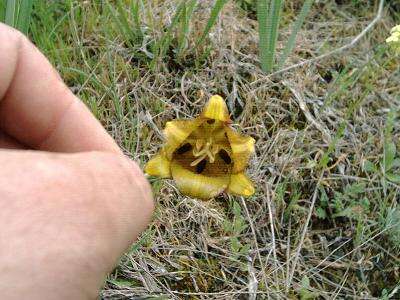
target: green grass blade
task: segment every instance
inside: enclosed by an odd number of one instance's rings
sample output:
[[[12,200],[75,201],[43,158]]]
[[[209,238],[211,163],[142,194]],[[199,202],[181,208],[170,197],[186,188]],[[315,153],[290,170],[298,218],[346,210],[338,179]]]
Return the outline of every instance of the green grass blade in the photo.
[[[291,34],[287,42],[279,61],[278,68],[282,68],[290,54],[291,54],[294,48],[296,40],[297,35],[305,20],[305,19],[309,13],[310,10],[313,3],[313,0],[305,0],[303,4],[302,8],[293,26]]]
[[[33,4],[34,0],[21,0],[20,3],[18,17],[17,21],[16,28],[25,34],[28,34],[29,27],[31,14],[32,12]]]
[[[5,18],[6,4],[5,0],[0,0],[0,22],[5,22]]]
[[[113,8],[109,2],[107,0],[106,4],[111,16],[115,23],[118,29],[122,35],[125,41],[129,46],[133,47],[133,41],[135,37],[130,26],[126,15],[123,7],[120,0],[118,0],[117,3],[117,10]]]
[[[141,27],[141,19],[140,14],[141,8],[143,5],[142,1],[140,0],[135,0],[137,1],[132,1],[131,8],[132,15],[133,17],[133,21],[135,25],[136,29],[136,35],[141,38],[143,37],[143,33]]]
[[[196,47],[202,43],[203,43],[205,39],[208,35],[210,31],[215,24],[218,18],[220,12],[228,1],[229,0],[216,0],[215,4],[211,11],[211,13],[204,30],[202,34],[196,44]]]
[[[197,4],[197,0],[191,0],[189,3],[187,13],[187,14],[189,21],[193,13],[195,8],[196,8]]]
[[[179,39],[179,47],[178,56],[181,56],[184,50],[187,48],[188,44],[188,38],[190,27],[189,28],[191,18],[194,10],[197,4],[197,0],[192,0],[188,3],[187,7],[185,3],[182,13],[181,18],[181,25]]]
[[[15,27],[16,23],[17,14],[18,8],[18,1],[16,0],[9,0],[7,1],[5,19],[5,23],[10,26]]]
[[[172,33],[174,28],[178,25],[185,6],[186,1],[184,0],[179,4],[179,5],[176,10],[174,17],[172,19],[171,23],[163,37],[161,39],[157,46],[158,52],[158,57],[163,57],[167,51],[170,46],[172,39]]]
[[[185,47],[186,41],[186,27],[188,27],[187,12],[186,3],[184,3],[181,16],[180,17],[180,30],[179,34],[178,41],[179,56]]]
[[[135,33],[129,23],[128,18],[125,12],[125,10],[121,1],[122,0],[118,0],[117,2],[117,6],[118,14],[120,18],[121,25],[122,25],[126,35],[130,40],[134,40],[136,38]]]
[[[266,72],[267,68],[267,52],[269,41],[269,37],[267,28],[268,4],[268,0],[257,0],[257,15],[259,30],[258,28],[259,34],[259,55],[260,59],[261,67],[264,72]]]
[[[126,33],[124,29],[124,27],[121,22],[115,9],[110,5],[108,1],[107,0],[106,5],[107,7],[115,24],[116,24],[117,28],[125,38],[126,40]]]
[[[268,74],[273,70],[275,61],[276,44],[277,40],[280,20],[280,16],[282,8],[283,0],[271,0],[269,11],[269,17],[267,21],[267,29],[269,37],[268,41],[266,57],[265,70]]]

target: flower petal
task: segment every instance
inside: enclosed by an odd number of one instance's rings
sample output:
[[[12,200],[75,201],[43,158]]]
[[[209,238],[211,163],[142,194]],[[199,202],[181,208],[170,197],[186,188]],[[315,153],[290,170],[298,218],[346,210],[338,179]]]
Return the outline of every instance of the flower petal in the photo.
[[[386,39],[386,43],[395,43],[400,41],[400,38],[393,35],[391,36]]]
[[[393,27],[390,32],[392,33],[396,32],[400,32],[400,25],[397,25]]]
[[[249,159],[251,155],[254,151],[254,145],[255,141],[252,137],[239,134],[228,126],[225,127],[227,135],[232,151],[232,158],[234,162],[234,166],[232,172],[235,174],[243,171],[246,167]]]
[[[254,194],[255,190],[253,185],[252,183],[247,176],[243,173],[238,173],[240,174],[232,174],[230,183],[228,187],[227,192],[230,193],[243,196],[248,197]]]
[[[171,161],[173,152],[184,142],[186,138],[205,121],[199,118],[191,120],[176,120],[167,122],[164,130],[164,134],[166,139],[166,143],[163,150],[167,158]]]
[[[230,121],[229,112],[225,102],[222,97],[218,95],[213,95],[209,100],[205,106],[201,115],[202,117],[217,120],[224,122],[228,122]]]
[[[153,176],[157,176],[163,178],[169,178],[171,177],[170,166],[170,161],[162,155],[161,154],[157,154],[146,164],[145,169],[145,173],[146,173]]]
[[[230,179],[229,175],[224,176],[212,177],[194,173],[184,168],[180,165],[173,161],[171,164],[171,170],[172,176],[179,190],[184,194],[191,197],[206,200],[214,197],[222,193],[227,187]]]

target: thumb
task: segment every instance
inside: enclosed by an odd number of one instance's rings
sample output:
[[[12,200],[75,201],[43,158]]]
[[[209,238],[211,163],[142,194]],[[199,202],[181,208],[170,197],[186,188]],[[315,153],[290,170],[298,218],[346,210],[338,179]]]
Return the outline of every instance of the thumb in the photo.
[[[121,254],[146,226],[153,210],[153,203],[149,185],[137,165],[119,154],[92,152],[69,154],[57,154],[33,151],[0,150],[0,227],[2,231],[0,238],[0,293],[11,299],[22,299],[28,297],[32,299],[63,298],[72,299],[96,295],[107,272],[111,270]],[[23,277],[31,280],[18,280]]]

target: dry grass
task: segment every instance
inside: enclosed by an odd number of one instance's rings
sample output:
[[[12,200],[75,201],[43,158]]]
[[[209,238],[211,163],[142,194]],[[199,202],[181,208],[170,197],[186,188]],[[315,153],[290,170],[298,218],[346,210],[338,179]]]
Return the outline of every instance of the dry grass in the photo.
[[[62,37],[64,43],[54,52],[53,61],[75,43],[84,43],[84,53],[92,53],[58,65],[68,82],[88,104],[129,155],[143,163],[158,150],[162,143],[160,132],[166,121],[196,115],[210,95],[217,93],[226,98],[237,128],[256,138],[256,152],[248,170],[257,187],[257,194],[249,199],[226,196],[204,202],[182,196],[170,181],[151,178],[157,202],[157,210],[149,228],[126,254],[110,277],[102,293],[103,299],[132,299],[139,297],[218,299],[373,299],[386,296],[400,297],[399,257],[400,235],[399,185],[389,181],[380,172],[368,173],[363,166],[366,160],[376,163],[383,157],[384,133],[388,112],[400,106],[400,58],[392,57],[383,43],[396,16],[385,7],[383,19],[355,48],[306,67],[300,68],[266,79],[257,65],[257,30],[253,11],[240,9],[236,2],[231,2],[225,9],[208,42],[211,47],[208,55],[201,58],[204,48],[189,53],[180,63],[170,57],[158,62],[153,70],[126,46],[120,36],[111,35],[91,21],[91,4],[85,3],[80,10],[86,22],[72,21],[70,28],[77,27],[74,43]],[[299,34],[297,47],[288,65],[316,56],[348,42],[365,27],[374,16],[376,6],[367,1],[320,1],[314,7],[305,27]],[[155,22],[148,38],[162,36],[161,26],[169,22],[177,1],[152,1],[152,15],[147,17],[148,24]],[[212,1],[202,1],[196,11],[189,43],[193,44],[207,18]],[[299,1],[286,5],[280,40],[284,40],[289,34],[288,22],[299,7]],[[396,121],[389,137],[399,146],[400,126]],[[89,76],[78,79],[72,68],[80,69]],[[45,49],[49,55],[54,50]]]

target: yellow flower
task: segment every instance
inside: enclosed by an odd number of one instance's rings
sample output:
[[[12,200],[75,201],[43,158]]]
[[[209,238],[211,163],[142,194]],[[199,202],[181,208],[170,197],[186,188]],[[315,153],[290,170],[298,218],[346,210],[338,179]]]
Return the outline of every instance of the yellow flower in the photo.
[[[145,172],[150,175],[166,178],[173,178],[179,190],[184,194],[195,198],[208,199],[216,196],[224,192],[246,196],[251,196],[254,192],[253,185],[244,172],[250,157],[254,150],[254,139],[249,136],[242,135],[233,130],[229,125],[231,122],[226,104],[220,96],[216,95],[211,97],[201,114],[197,118],[190,120],[176,120],[167,122],[164,132],[166,143],[157,155],[150,160],[145,167]]]
[[[394,50],[400,54],[400,25],[397,25],[391,29],[391,36],[389,36],[386,40],[386,41]]]

